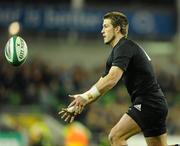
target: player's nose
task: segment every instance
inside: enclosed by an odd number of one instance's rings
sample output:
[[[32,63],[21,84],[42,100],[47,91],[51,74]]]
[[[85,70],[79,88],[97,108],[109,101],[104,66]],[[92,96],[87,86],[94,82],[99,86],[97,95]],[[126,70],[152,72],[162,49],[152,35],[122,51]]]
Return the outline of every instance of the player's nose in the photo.
[[[104,32],[104,29],[102,27],[101,34],[105,33]]]

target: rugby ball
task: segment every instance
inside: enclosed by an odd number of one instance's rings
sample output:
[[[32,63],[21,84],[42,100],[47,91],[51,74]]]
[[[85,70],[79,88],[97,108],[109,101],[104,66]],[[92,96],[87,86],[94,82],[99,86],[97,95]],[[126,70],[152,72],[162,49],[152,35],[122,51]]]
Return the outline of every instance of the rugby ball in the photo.
[[[8,62],[14,66],[18,66],[24,63],[26,60],[28,54],[28,50],[27,45],[24,39],[19,36],[13,36],[7,41],[4,52],[5,53],[5,57]]]

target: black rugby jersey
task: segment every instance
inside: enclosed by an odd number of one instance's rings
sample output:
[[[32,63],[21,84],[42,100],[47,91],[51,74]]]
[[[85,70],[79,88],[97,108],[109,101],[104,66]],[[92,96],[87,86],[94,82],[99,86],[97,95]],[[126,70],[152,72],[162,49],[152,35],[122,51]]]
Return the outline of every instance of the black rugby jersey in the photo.
[[[103,76],[107,75],[112,65],[113,66],[117,66],[123,70],[124,72],[122,78],[122,79],[126,86],[127,90],[131,97],[131,101],[133,102],[137,96],[138,97],[149,96],[153,98],[158,96],[160,97],[164,97],[164,96],[157,82],[153,69],[150,58],[144,50],[144,49],[131,40],[125,39],[127,38],[122,38],[115,46],[112,50],[112,51],[108,59],[106,64],[106,68],[105,72]]]

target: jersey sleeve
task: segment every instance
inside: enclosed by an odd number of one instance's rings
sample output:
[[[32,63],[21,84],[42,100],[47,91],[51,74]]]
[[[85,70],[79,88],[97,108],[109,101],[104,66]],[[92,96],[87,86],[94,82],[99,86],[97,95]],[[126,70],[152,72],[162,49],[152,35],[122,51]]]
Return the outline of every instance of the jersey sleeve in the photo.
[[[127,42],[122,45],[122,46],[115,48],[113,56],[112,66],[117,66],[123,70],[126,71],[126,70],[131,59],[134,53],[133,53],[134,51],[132,45]]]
[[[113,54],[110,54],[109,58],[108,58],[106,63],[106,67],[102,75],[102,77],[104,77],[108,74],[111,67],[111,62],[112,56],[111,55]]]

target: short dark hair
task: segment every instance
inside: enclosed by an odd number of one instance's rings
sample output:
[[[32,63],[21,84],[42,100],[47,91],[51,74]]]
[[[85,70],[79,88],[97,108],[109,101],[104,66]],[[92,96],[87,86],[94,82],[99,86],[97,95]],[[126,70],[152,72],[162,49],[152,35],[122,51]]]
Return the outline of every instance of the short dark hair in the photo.
[[[122,13],[120,12],[109,12],[104,15],[104,19],[110,19],[113,26],[114,27],[120,26],[121,30],[120,30],[122,34],[126,37],[127,37],[128,33],[128,26],[129,26],[127,17]]]

